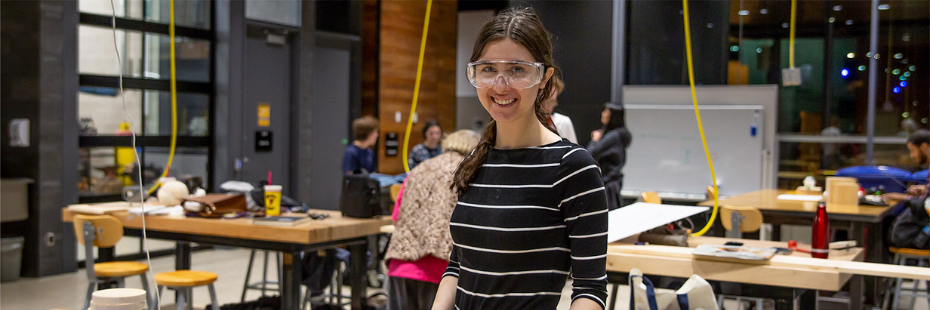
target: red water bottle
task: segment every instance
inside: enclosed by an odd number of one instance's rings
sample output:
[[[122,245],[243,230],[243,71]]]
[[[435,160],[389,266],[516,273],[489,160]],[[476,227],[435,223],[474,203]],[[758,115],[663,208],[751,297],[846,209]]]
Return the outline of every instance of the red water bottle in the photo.
[[[818,205],[813,222],[812,231],[812,237],[811,256],[814,258],[820,258],[827,259],[829,252],[829,233],[830,231],[828,218],[825,204],[822,200]]]

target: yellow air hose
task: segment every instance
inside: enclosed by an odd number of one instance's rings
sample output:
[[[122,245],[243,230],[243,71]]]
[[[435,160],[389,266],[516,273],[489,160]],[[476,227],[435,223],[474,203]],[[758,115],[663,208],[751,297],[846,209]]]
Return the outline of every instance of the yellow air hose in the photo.
[[[171,99],[172,127],[168,161],[162,174],[161,178],[167,177],[169,173],[176,149],[177,131],[177,100],[176,77],[175,33],[175,25],[174,0],[169,0],[169,13],[170,17],[169,22],[170,60],[170,95]],[[156,181],[148,191],[151,195],[159,185],[161,185],[160,181]],[[143,167],[138,168],[143,170]]]
[[[685,36],[686,53],[688,72],[690,87],[698,127],[711,174],[714,191],[714,204],[711,216],[706,225],[699,231],[692,234],[693,237],[702,236],[712,227],[717,215],[719,207],[719,192],[713,165],[702,124],[696,96],[695,85],[693,70],[693,65],[689,17],[688,0],[683,0],[683,9]]]
[[[408,162],[408,149],[410,133],[412,128],[413,120],[413,115],[415,114],[417,105],[419,90],[421,81],[423,64],[430,18],[432,0],[427,0],[426,12],[425,16],[424,25],[420,47],[417,71],[411,109],[408,119],[407,125],[404,138],[402,153],[403,164],[405,172],[409,172],[410,170]]]

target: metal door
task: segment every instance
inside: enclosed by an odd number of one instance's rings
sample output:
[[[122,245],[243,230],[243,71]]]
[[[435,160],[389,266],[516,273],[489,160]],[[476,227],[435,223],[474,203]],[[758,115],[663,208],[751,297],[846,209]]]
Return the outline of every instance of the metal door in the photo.
[[[285,30],[261,26],[248,25],[244,59],[242,129],[243,153],[242,180],[254,184],[261,180],[267,180],[270,171],[273,184],[284,185],[284,195],[292,197],[298,196],[288,190],[295,188],[290,182],[289,171],[290,155],[290,132],[289,115],[291,103],[292,80],[291,35]]]
[[[314,98],[312,102],[312,116],[311,179],[312,188],[310,207],[322,209],[338,209],[342,177],[342,157],[349,138],[349,125],[351,54],[351,44],[319,37],[313,59],[312,91]]]

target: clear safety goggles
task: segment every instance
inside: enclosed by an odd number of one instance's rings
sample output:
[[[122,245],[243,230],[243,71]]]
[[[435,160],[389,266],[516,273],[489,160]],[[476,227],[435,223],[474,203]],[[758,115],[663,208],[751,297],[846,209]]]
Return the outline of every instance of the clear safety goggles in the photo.
[[[468,63],[466,73],[470,83],[477,88],[493,88],[501,78],[509,87],[517,89],[524,89],[532,87],[540,83],[545,71],[545,64],[534,62],[500,60],[502,61],[481,61]]]

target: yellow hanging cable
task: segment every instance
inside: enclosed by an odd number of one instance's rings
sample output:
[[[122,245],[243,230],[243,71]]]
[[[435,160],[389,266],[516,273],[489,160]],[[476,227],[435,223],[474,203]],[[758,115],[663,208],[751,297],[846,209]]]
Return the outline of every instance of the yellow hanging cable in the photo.
[[[797,0],[792,0],[791,3],[790,21],[789,40],[789,68],[795,68],[795,45],[796,23]]]
[[[411,110],[409,115],[406,129],[404,139],[402,153],[403,164],[405,172],[409,172],[410,170],[408,162],[408,149],[410,133],[412,128],[413,120],[413,116],[416,111],[418,97],[422,74],[422,70],[426,45],[430,16],[431,6],[432,0],[427,0],[426,12],[419,53],[418,64],[412,103]]]
[[[176,148],[177,132],[177,100],[176,77],[175,33],[175,25],[174,0],[169,0],[169,31],[170,53],[169,61],[170,63],[170,91],[172,120],[171,135],[168,160],[161,176],[163,178],[168,176],[173,160]],[[161,183],[157,180],[151,188],[147,189],[149,194],[153,193]]]
[[[719,207],[719,192],[713,165],[703,128],[696,96],[695,85],[693,70],[693,66],[689,15],[688,4],[688,0],[683,0],[683,9],[685,36],[687,65],[691,93],[698,127],[711,174],[714,191],[714,207],[710,218],[705,226],[699,231],[691,234],[696,237],[706,233],[714,223]]]

